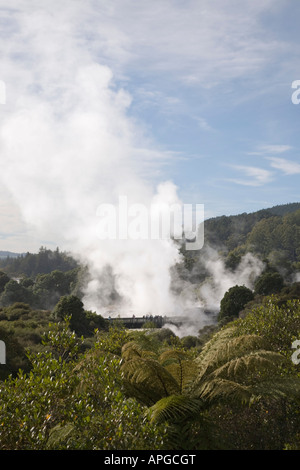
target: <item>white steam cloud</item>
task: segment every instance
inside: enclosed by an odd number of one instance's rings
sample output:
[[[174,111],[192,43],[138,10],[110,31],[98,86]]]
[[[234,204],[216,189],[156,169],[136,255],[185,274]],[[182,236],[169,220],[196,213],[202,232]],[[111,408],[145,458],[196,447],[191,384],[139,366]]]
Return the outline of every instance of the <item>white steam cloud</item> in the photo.
[[[245,286],[252,290],[256,279],[262,272],[264,268],[264,263],[252,254],[248,253],[242,257],[241,261],[236,269],[233,271],[227,269],[223,260],[214,249],[207,247],[206,253],[202,259],[209,274],[209,278],[200,287],[198,293],[199,297],[208,310],[218,310],[222,299],[225,293],[232,287],[236,285]]]
[[[89,278],[84,299],[86,307],[100,312],[109,303],[113,280],[118,293],[123,297],[128,311],[140,314],[172,314],[176,305],[170,293],[170,268],[178,259],[178,250],[170,240],[137,241],[129,240],[101,241],[97,235],[97,207],[103,203],[116,204],[119,196],[125,194],[129,203],[143,203],[147,207],[154,201],[178,203],[175,186],[169,182],[162,182],[156,189],[151,182],[151,159],[156,157],[155,172],[165,156],[151,147],[140,128],[129,116],[131,96],[115,84],[112,70],[108,66],[99,64],[90,52],[84,39],[72,30],[72,22],[66,20],[64,9],[53,18],[51,10],[38,8],[23,10],[21,5],[13,17],[8,14],[13,33],[2,53],[8,91],[7,105],[3,113],[0,132],[1,174],[2,184],[7,186],[15,202],[21,209],[23,219],[41,239],[50,240],[70,251],[89,267]],[[105,275],[110,265],[113,269],[111,276]]]

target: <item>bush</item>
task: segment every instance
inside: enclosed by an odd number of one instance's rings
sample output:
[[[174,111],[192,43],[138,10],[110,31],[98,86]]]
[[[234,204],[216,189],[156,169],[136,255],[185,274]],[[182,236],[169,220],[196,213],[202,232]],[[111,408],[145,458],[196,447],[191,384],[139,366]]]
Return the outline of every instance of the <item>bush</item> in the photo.
[[[291,346],[293,341],[300,338],[300,300],[289,300],[282,306],[278,305],[276,296],[270,296],[262,306],[255,308],[250,312],[243,319],[237,320],[238,330],[239,334],[256,334],[266,338],[274,351],[282,353],[288,356],[292,354]]]
[[[284,281],[282,276],[277,272],[266,272],[257,278],[257,279],[255,283],[254,290],[256,294],[267,295],[269,295],[274,294],[279,292],[283,289],[284,285]]]
[[[236,285],[228,290],[225,294],[221,301],[220,306],[220,310],[218,318],[219,321],[225,319],[231,319],[237,317],[247,303],[254,299],[254,294],[250,289],[245,286],[240,286]]]
[[[145,416],[145,408],[134,400],[126,398],[120,384],[120,360],[98,349],[96,345],[94,349],[83,355],[79,354],[81,342],[65,323],[52,325],[52,329],[45,338],[46,351],[29,355],[32,366],[30,373],[25,375],[21,370],[16,378],[9,377],[6,381],[0,384],[0,450],[42,450],[46,449],[57,450],[69,449],[104,450],[153,450],[162,448],[165,427],[153,425]]]

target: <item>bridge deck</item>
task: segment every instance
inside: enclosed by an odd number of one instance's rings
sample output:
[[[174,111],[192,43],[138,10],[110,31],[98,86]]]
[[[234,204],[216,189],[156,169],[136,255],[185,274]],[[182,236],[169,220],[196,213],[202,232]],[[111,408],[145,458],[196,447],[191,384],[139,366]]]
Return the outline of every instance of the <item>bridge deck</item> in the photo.
[[[119,323],[123,324],[126,328],[133,329],[138,329],[143,327],[146,323],[150,322],[154,324],[158,328],[160,328],[167,324],[170,324],[179,326],[185,324],[193,324],[197,323],[197,317],[191,317],[187,316],[152,316],[134,317],[136,316],[128,317],[123,317],[109,318],[109,321],[113,323]],[[215,314],[215,312],[202,312],[207,316],[212,315],[212,318]],[[199,323],[202,323],[203,319],[202,314],[200,319],[199,317]]]

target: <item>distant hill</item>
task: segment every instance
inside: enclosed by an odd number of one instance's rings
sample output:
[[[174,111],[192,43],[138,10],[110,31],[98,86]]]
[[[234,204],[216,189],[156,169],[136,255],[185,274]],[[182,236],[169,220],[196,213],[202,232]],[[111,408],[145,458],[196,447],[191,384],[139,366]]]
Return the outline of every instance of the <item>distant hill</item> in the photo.
[[[12,258],[16,258],[22,256],[26,255],[24,254],[26,253],[18,253],[7,251],[0,251],[0,259],[7,258],[7,257]]]
[[[251,213],[246,213],[230,216],[221,216],[209,219],[204,222],[204,249],[197,252],[181,250],[185,257],[185,268],[194,276],[196,281],[206,275],[201,262],[202,253],[206,247],[212,247],[220,253],[224,260],[226,267],[234,270],[238,265],[243,255],[250,252],[266,262],[282,273],[286,279],[294,279],[300,271],[300,203],[292,203],[276,206]],[[188,274],[183,270],[184,276]]]
[[[274,215],[278,215],[283,216],[289,213],[294,212],[300,209],[300,203],[291,203],[287,204],[274,206],[266,210]]]
[[[256,224],[262,220],[277,217],[283,217],[295,213],[300,210],[300,203],[292,203],[288,204],[280,205],[250,213],[243,213],[231,216],[221,216],[209,219],[205,221],[205,239],[207,243],[218,246],[223,245],[230,250],[231,250],[244,243]]]
[[[5,255],[7,256],[0,257],[0,269],[11,275],[16,276],[25,274],[27,276],[34,277],[38,274],[46,274],[52,271],[57,270],[64,272],[71,270],[78,267],[78,263],[68,254],[64,252],[60,252],[58,248],[54,251],[53,251],[42,246],[37,254],[26,253],[22,254],[15,254],[15,256]],[[9,252],[1,252],[4,253],[11,253]]]

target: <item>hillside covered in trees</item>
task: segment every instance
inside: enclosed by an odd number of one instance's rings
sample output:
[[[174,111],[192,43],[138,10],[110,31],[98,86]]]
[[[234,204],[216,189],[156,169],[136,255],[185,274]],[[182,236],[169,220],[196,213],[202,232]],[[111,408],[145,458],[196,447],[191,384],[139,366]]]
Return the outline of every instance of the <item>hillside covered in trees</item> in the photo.
[[[242,257],[247,253],[253,254],[278,271],[289,282],[294,280],[300,271],[300,203],[291,203],[247,214],[247,213],[231,216],[223,216],[209,219],[204,222],[204,248],[211,247],[217,250],[228,268],[234,270],[240,262]],[[207,275],[201,264],[201,259],[203,255],[203,249],[197,252],[187,251],[183,247],[184,261],[184,268],[181,267],[182,275],[189,276],[189,280],[197,282]]]
[[[264,268],[255,280],[252,290],[239,283],[227,290],[220,303],[217,322],[202,329],[194,336],[179,337],[167,328],[154,328],[152,324],[139,331],[130,331],[84,308],[82,301],[86,270],[68,254],[43,248],[38,253],[0,259],[0,339],[6,343],[7,363],[0,366],[0,449],[60,449],[145,450],[259,449],[278,450],[300,449],[300,355],[299,351],[300,329],[300,239],[300,204],[290,204],[248,214],[211,219],[205,222],[205,250],[212,248],[222,260],[228,272],[235,272],[243,255],[250,252],[264,263]],[[176,266],[176,277],[196,287],[205,281],[208,274],[202,259],[203,253],[186,251],[180,247],[183,257],[182,263]]]

